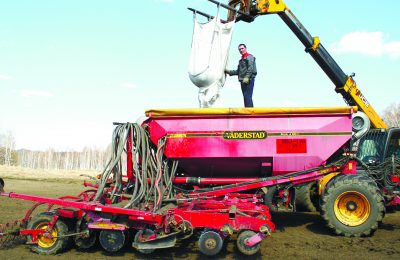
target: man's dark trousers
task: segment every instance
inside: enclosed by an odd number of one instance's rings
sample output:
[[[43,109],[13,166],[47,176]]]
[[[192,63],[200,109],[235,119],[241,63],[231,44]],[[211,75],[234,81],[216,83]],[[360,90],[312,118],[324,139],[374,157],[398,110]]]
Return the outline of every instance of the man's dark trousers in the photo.
[[[255,80],[255,78],[254,78],[250,80],[249,84],[245,84],[241,83],[241,89],[243,94],[244,100],[244,106],[247,107],[254,107],[252,98],[254,86]]]

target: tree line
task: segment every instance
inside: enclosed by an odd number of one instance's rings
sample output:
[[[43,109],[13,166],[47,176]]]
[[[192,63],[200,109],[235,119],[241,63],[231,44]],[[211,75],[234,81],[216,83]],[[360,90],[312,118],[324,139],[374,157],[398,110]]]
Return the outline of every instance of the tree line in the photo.
[[[44,169],[67,170],[96,170],[100,171],[104,169],[110,157],[110,149],[102,150],[95,148],[86,147],[80,152],[73,151],[59,152],[49,148],[47,151],[41,151],[19,150],[17,152],[17,165],[23,167],[35,169]]]
[[[98,148],[90,147],[85,147],[81,152],[73,151],[56,151],[51,148],[45,151],[35,151],[23,149],[15,150],[15,139],[11,132],[9,131],[4,134],[0,134],[0,165],[13,166],[18,166],[35,169],[70,170],[103,170],[108,161],[111,156],[111,146],[103,150]]]

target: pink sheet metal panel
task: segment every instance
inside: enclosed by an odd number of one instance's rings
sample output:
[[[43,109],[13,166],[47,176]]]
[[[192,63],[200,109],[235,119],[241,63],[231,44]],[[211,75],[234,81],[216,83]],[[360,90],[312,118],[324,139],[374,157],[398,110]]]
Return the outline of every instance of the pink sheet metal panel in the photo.
[[[202,109],[192,109],[192,113],[188,110],[167,110],[147,111],[148,118],[143,124],[147,124],[152,142],[157,144],[159,138],[166,137],[167,142],[164,154],[169,158],[178,160],[186,175],[199,177],[208,176],[221,177],[225,176],[240,177],[274,175],[303,170],[321,165],[340,148],[351,139],[352,131],[351,115],[356,110],[352,107],[341,107],[339,108],[307,108],[263,109],[252,110],[248,114],[245,110],[235,109],[236,113],[218,113],[218,109],[206,111]]]

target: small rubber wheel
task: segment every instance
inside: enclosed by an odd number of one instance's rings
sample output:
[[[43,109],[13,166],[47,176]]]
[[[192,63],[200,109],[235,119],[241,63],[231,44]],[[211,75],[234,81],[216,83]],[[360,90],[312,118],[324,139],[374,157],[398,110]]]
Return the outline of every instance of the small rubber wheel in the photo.
[[[155,234],[156,233],[152,230],[148,229],[143,229],[145,230],[140,230],[135,234],[134,241],[135,243],[139,243],[147,240],[146,238],[150,236]],[[154,252],[156,250],[154,249],[138,249],[139,252],[143,254],[150,254]]]
[[[101,230],[99,236],[99,240],[101,245],[106,251],[111,252],[116,252],[123,248],[125,244],[125,235],[123,231],[117,230]]]
[[[241,232],[240,232],[237,238],[237,247],[240,252],[246,255],[250,256],[255,254],[260,250],[261,244],[261,243],[251,246],[246,245],[245,243],[247,239],[257,234],[253,231],[249,230],[245,230]]]
[[[38,237],[37,244],[33,245],[31,248],[32,251],[40,254],[44,254],[53,255],[59,253],[64,250],[68,246],[69,242],[69,237],[60,237],[68,234],[68,228],[66,224],[59,218],[56,222],[53,228],[50,233],[51,236],[39,235]],[[50,212],[43,212],[33,217],[31,221],[27,224],[27,230],[35,230],[46,229],[51,221],[54,214]],[[28,243],[32,243],[32,236],[28,236]]]
[[[223,241],[220,235],[215,231],[206,231],[201,234],[198,243],[199,248],[202,253],[208,256],[213,256],[218,254],[221,250],[223,245]]]

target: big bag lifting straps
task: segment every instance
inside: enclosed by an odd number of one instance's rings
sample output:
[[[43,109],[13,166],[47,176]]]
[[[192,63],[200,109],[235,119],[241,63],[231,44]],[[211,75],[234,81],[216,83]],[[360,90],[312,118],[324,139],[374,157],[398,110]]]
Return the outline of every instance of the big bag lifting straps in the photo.
[[[194,13],[194,26],[191,52],[188,71],[190,80],[199,88],[199,101],[200,107],[222,107],[222,102],[220,96],[220,90],[225,83],[226,76],[224,72],[228,59],[228,55],[232,37],[234,21],[222,23],[219,17],[219,7],[218,9],[218,14],[206,23],[201,23],[197,20],[196,13]]]

